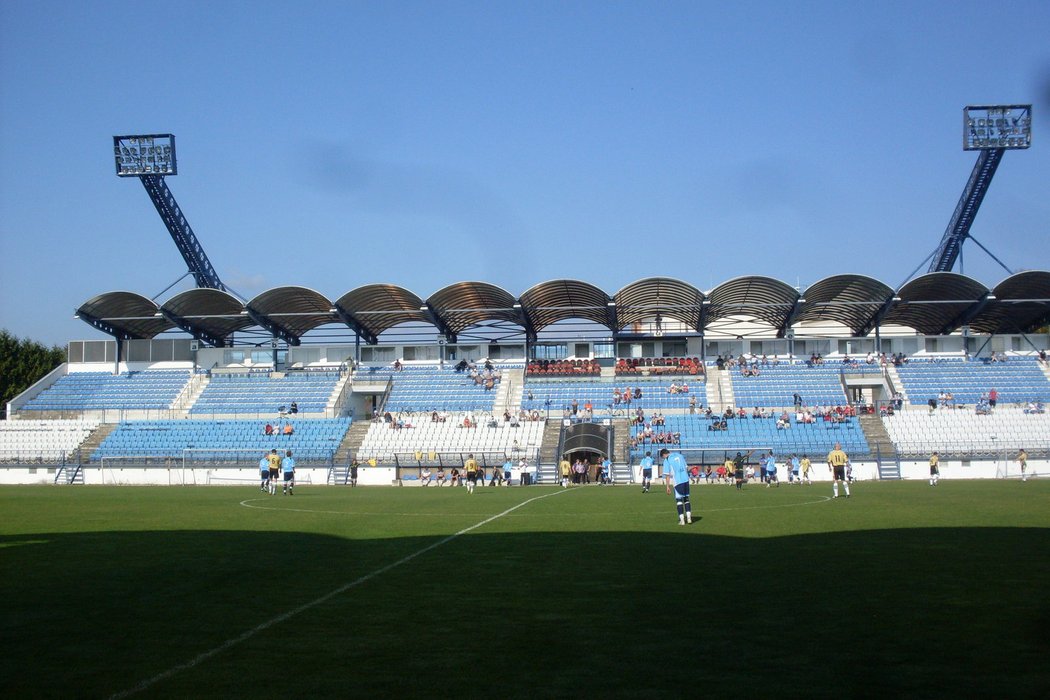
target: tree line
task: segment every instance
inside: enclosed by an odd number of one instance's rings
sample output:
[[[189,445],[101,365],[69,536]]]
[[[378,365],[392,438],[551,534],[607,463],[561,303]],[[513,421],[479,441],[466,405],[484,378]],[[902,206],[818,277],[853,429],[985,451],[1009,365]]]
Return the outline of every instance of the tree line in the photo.
[[[0,332],[0,399],[4,405],[50,372],[66,360],[66,350],[59,346],[48,347],[38,342],[28,339],[19,339],[4,328]],[[0,409],[0,418],[6,417],[6,412]]]

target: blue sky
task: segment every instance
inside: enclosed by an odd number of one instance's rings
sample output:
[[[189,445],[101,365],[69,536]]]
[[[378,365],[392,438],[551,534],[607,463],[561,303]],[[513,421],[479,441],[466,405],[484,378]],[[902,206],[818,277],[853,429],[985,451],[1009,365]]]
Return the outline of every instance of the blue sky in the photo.
[[[765,274],[802,286],[841,271],[868,274],[896,287],[937,245],[977,156],[961,149],[962,108],[968,104],[1035,103],[1032,149],[1007,153],[971,232],[1013,269],[1050,269],[1050,157],[1050,2],[741,2],[90,2],[0,2],[0,245],[5,263],[0,282],[0,327],[48,343],[101,336],[72,315],[77,306],[98,293],[125,289],[153,297],[184,273],[185,266],[139,182],[115,177],[110,154],[114,134],[170,132],[176,134],[180,173],[167,181],[223,281],[249,297],[278,285],[305,285],[334,298],[362,284],[391,281],[425,297],[452,282],[482,279],[519,294],[535,283],[564,276],[589,281],[611,293],[637,278],[668,274],[706,289],[738,275]],[[965,272],[992,286],[1007,274],[970,243],[964,251]]]

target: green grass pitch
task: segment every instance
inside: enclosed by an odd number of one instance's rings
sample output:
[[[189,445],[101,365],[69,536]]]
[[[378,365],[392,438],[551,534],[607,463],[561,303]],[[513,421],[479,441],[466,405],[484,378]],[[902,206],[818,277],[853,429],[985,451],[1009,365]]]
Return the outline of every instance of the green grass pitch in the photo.
[[[0,577],[4,591],[0,630],[0,696],[13,698],[204,697],[687,697],[1044,697],[1050,686],[1050,481],[891,482],[856,484],[851,499],[829,500],[831,485],[763,487],[694,486],[694,525],[682,527],[661,485],[646,495],[637,487],[552,487],[459,489],[300,487],[294,497],[266,496],[252,487],[0,487]]]

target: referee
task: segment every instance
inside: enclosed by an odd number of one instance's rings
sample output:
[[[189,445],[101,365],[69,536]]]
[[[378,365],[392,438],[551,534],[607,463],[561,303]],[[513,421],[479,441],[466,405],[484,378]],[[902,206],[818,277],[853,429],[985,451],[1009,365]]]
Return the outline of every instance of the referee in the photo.
[[[846,499],[850,496],[849,484],[845,473],[846,465],[849,459],[845,452],[841,448],[841,444],[836,442],[832,451],[828,454],[827,459],[829,470],[833,472],[833,498],[839,498],[839,490],[838,485],[840,481],[843,483]]]

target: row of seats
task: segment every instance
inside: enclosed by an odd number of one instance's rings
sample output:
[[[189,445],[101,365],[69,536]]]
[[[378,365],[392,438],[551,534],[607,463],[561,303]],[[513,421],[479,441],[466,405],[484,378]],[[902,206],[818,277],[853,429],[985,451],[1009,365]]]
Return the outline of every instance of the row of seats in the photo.
[[[867,440],[857,419],[851,418],[836,424],[821,422],[810,424],[797,423],[792,416],[789,429],[777,429],[775,419],[732,419],[726,421],[727,429],[723,431],[708,430],[713,421],[697,416],[674,415],[665,417],[665,426],[652,427],[653,431],[679,434],[680,440],[675,449],[690,450],[726,450],[771,448],[778,454],[788,453],[824,455],[838,442],[848,454],[860,455],[869,453]],[[631,450],[637,461],[646,451],[655,451],[664,446],[641,443]],[[639,425],[632,429],[632,438],[638,439],[643,431]]]
[[[86,420],[0,420],[0,461],[11,462],[33,461],[60,462],[69,458],[77,448],[99,425],[98,421]]]
[[[108,458],[151,457],[185,457],[188,450],[195,458],[216,461],[243,461],[246,455],[260,455],[275,448],[281,451],[291,449],[299,460],[325,460],[333,455],[342,441],[351,423],[349,418],[330,419],[297,419],[284,421],[293,426],[294,434],[266,436],[263,432],[264,424],[257,420],[206,421],[202,420],[140,421],[124,421],[118,425],[92,454],[91,461],[98,461]]]
[[[843,366],[834,364],[820,365],[792,364],[787,362],[758,368],[758,376],[744,376],[739,369],[732,370],[731,377],[735,404],[744,407],[781,407],[794,405],[794,395],[798,393],[804,406],[833,406],[847,403],[840,376]]]
[[[390,460],[395,453],[481,452],[517,455],[533,454],[539,447],[544,427],[544,422],[524,422],[516,427],[500,420],[491,428],[486,420],[471,428],[462,427],[462,417],[450,416],[445,423],[431,423],[428,418],[422,416],[420,423],[398,429],[388,423],[378,422],[372,424],[358,452],[358,459],[369,459]]]
[[[477,384],[467,371],[457,371],[453,368],[436,365],[405,365],[397,370],[390,367],[362,370],[355,376],[355,380],[389,379],[393,385],[385,406],[387,411],[393,412],[433,410],[450,411],[492,411],[497,385],[487,391],[483,384]],[[485,370],[476,370],[484,376]]]
[[[1050,448],[1050,414],[1026,414],[1023,409],[1000,407],[990,414],[978,415],[971,410],[955,409],[941,409],[931,413],[924,411],[900,411],[891,416],[884,416],[882,420],[892,441],[902,453],[928,455],[931,451],[948,452],[971,449],[1016,451],[1023,446],[1029,450]]]
[[[192,375],[187,370],[150,370],[138,372],[127,372],[116,374],[101,372],[72,373],[62,376],[52,385],[28,401],[21,409],[29,411],[81,411],[105,409],[134,410],[168,409],[185,387]]]
[[[645,373],[652,375],[671,374],[692,376],[704,373],[704,363],[697,357],[676,357],[674,358],[622,358],[616,361],[615,372],[617,376],[626,376]]]
[[[543,412],[548,409],[560,412],[570,407],[575,398],[580,411],[589,401],[595,414],[608,413],[611,405],[615,410],[633,411],[640,408],[645,411],[673,409],[688,409],[691,398],[695,398],[696,406],[706,404],[706,386],[702,376],[680,382],[671,380],[633,380],[629,388],[641,388],[642,395],[640,399],[632,398],[630,404],[624,403],[614,404],[613,390],[623,392],[628,386],[599,381],[555,381],[545,382],[528,380],[524,388],[522,406],[526,411],[536,410]],[[679,389],[672,394],[672,384]],[[689,391],[680,391],[684,385]]]
[[[1005,362],[989,363],[959,359],[931,362],[912,360],[896,369],[910,403],[914,405],[924,405],[931,399],[936,399],[943,392],[951,392],[956,404],[975,404],[992,389],[996,390],[999,404],[1018,403],[1033,401],[1050,402],[1050,384],[1037,361],[1032,358],[1015,358]]]
[[[301,413],[323,413],[341,378],[339,372],[295,372],[279,377],[272,377],[266,374],[245,374],[213,375],[190,410],[190,414],[224,414],[277,412],[281,406],[288,407],[294,402]]]

